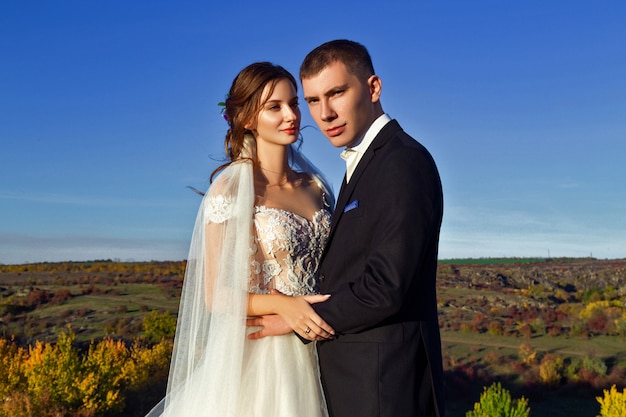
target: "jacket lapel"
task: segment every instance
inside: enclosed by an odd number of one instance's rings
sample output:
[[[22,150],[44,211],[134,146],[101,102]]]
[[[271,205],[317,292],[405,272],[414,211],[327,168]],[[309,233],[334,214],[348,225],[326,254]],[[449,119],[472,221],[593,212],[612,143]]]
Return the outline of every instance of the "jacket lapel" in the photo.
[[[353,193],[367,167],[375,157],[376,151],[386,144],[397,131],[401,129],[396,121],[392,120],[380,131],[359,162],[349,182],[346,185],[346,177],[344,176],[331,222],[331,227],[329,236],[326,245],[327,250],[335,232],[337,224],[344,213],[345,206],[349,203]],[[322,259],[327,251],[325,249]]]
[[[350,185],[346,183],[346,176],[344,176],[342,183],[333,215],[331,221],[331,235],[334,230],[336,223],[343,213],[346,204],[349,196],[348,191],[348,185]]]

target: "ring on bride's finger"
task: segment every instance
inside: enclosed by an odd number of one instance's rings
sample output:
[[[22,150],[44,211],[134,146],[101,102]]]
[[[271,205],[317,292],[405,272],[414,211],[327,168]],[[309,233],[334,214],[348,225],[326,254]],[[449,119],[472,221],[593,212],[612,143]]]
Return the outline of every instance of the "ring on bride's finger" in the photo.
[[[305,331],[305,334],[309,335],[308,334],[310,333],[311,329],[310,327],[307,327]]]

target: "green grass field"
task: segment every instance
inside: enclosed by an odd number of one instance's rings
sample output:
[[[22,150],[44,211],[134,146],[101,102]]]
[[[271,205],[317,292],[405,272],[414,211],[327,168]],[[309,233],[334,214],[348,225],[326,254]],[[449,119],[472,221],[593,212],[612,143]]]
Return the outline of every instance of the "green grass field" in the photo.
[[[438,293],[442,320],[442,343],[448,390],[448,417],[463,417],[478,399],[484,386],[498,379],[515,396],[528,395],[532,417],[593,417],[599,413],[599,405],[594,396],[602,394],[601,387],[563,385],[557,388],[545,388],[538,384],[538,364],[517,373],[511,364],[519,360],[520,345],[526,344],[541,357],[548,354],[561,356],[567,363],[586,356],[602,361],[609,368],[626,368],[626,344],[623,336],[587,333],[576,336],[566,333],[549,336],[545,330],[524,338],[520,334],[496,335],[485,330],[479,331],[452,330],[444,324],[456,321],[470,323],[478,314],[487,317],[484,323],[499,319],[498,312],[515,305],[522,312],[531,307],[545,310],[572,303],[574,313],[588,302],[608,297],[614,300],[626,300],[626,261],[600,261],[589,258],[580,259],[506,258],[486,258],[482,259],[453,259],[440,261]],[[18,341],[25,344],[38,340],[54,342],[59,332],[71,327],[81,344],[106,336],[131,340],[141,335],[143,319],[153,310],[177,314],[184,263],[136,263],[92,262],[88,263],[40,264],[16,266],[0,265],[0,335],[6,337],[15,334],[21,335]],[[34,290],[47,293],[50,297],[39,303],[25,303]],[[50,302],[60,290],[68,290],[72,297],[59,303]],[[570,302],[555,298],[558,292],[570,297]],[[532,316],[514,319],[532,321]]]

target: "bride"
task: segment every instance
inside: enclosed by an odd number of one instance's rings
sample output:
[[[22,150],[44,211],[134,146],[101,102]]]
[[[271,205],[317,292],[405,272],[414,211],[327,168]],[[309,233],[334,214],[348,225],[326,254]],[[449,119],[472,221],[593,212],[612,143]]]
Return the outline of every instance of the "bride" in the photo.
[[[304,345],[297,336],[311,340],[323,340],[332,336],[334,330],[315,313],[308,304],[325,301],[328,296],[316,295],[318,265],[329,231],[333,197],[321,175],[294,146],[299,135],[300,115],[295,78],[283,68],[266,62],[252,64],[242,70],[234,80],[225,103],[225,117],[229,125],[225,145],[229,161],[214,172],[217,176],[203,199],[198,213],[191,243],[181,298],[175,341],[166,396],[148,415],[165,417],[200,416],[325,417],[327,412],[320,381],[314,342]],[[255,328],[246,329],[246,317],[279,314],[296,330],[286,335],[253,340],[247,337]]]

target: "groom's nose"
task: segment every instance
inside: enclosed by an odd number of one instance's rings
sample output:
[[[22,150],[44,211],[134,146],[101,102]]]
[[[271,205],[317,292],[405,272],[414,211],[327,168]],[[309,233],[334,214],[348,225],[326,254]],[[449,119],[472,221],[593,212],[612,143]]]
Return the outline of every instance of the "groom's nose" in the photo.
[[[326,121],[330,121],[334,120],[337,116],[333,108],[328,100],[322,100],[320,104],[321,109],[320,110],[320,116],[321,120]]]

